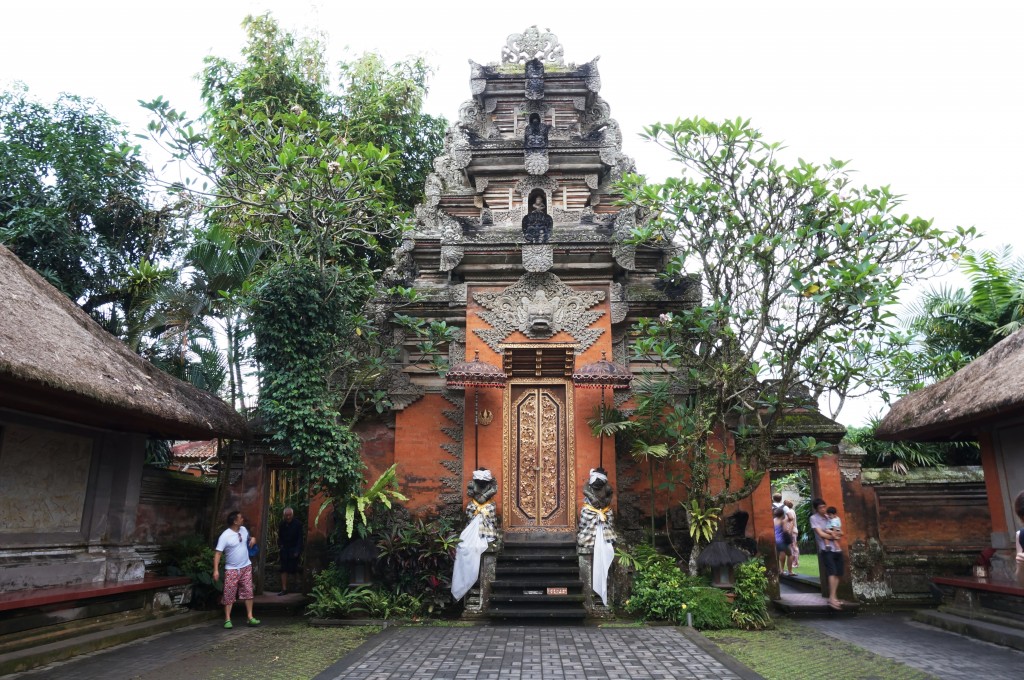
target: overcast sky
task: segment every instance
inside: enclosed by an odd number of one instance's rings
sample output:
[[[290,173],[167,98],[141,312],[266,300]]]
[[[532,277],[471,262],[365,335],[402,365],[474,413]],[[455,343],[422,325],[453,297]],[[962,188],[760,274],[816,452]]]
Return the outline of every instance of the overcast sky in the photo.
[[[1024,142],[1022,136],[1024,77],[1024,2],[980,0],[970,3],[923,2],[687,1],[659,3],[359,2],[177,0],[173,2],[62,1],[5,3],[0,31],[0,87],[20,79],[44,102],[63,91],[93,98],[135,132],[143,132],[148,117],[136,102],[161,95],[178,108],[199,113],[197,74],[207,54],[236,58],[245,38],[239,23],[246,14],[270,11],[284,27],[295,31],[318,30],[325,35],[332,60],[374,49],[393,59],[422,54],[435,68],[427,110],[454,120],[461,102],[469,98],[467,59],[497,63],[507,36],[535,24],[558,35],[568,61],[580,64],[600,56],[602,92],[625,136],[624,151],[636,159],[639,172],[658,180],[674,170],[662,151],[636,137],[645,124],[697,115],[712,119],[748,117],[769,141],[783,141],[793,155],[816,163],[832,157],[848,160],[863,184],[888,185],[906,197],[905,211],[934,219],[940,227],[975,226],[986,235],[974,245],[992,249],[1008,243],[1024,256],[1017,202],[1024,184]],[[843,422],[858,423],[869,410],[866,405],[844,413]]]

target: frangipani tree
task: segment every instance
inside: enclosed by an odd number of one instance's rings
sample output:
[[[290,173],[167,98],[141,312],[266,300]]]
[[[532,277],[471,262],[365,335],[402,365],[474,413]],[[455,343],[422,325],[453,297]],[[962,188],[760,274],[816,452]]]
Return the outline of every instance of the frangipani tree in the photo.
[[[901,198],[886,187],[857,187],[843,162],[784,164],[778,156],[782,146],[767,141],[744,119],[715,123],[696,118],[646,127],[645,137],[669,151],[683,170],[659,185],[631,175],[622,184],[624,201],[651,217],[632,230],[630,243],[672,245],[675,253],[662,275],[668,284],[693,276],[701,282],[701,301],[690,309],[641,322],[635,330],[634,354],[655,364],[661,375],[641,376],[634,382],[640,431],[647,441],[665,443],[687,479],[687,512],[695,521],[752,493],[768,468],[770,455],[781,448],[820,454],[823,446],[812,439],[784,440],[785,412],[804,405],[815,408],[818,397],[832,388],[848,391],[863,386],[877,366],[893,316],[890,308],[902,288],[938,272],[938,265],[958,259],[975,230],[959,228],[947,234],[927,220],[899,213]],[[873,348],[873,360],[859,359],[852,347]]]

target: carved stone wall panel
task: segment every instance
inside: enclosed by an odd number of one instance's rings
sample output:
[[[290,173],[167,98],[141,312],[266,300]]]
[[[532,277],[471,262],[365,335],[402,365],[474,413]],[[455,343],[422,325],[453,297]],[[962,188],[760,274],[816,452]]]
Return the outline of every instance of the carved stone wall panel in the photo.
[[[582,215],[582,211],[567,210],[554,205],[549,211],[555,223],[566,223],[577,224],[580,222]]]
[[[553,247],[549,245],[531,245],[524,245],[522,251],[522,261],[526,271],[536,273],[549,271],[553,265]]]
[[[548,273],[528,273],[500,293],[475,293],[474,300],[488,311],[476,314],[493,328],[475,330],[478,336],[494,350],[499,351],[498,344],[517,330],[532,339],[546,339],[561,331],[566,332],[578,341],[577,354],[588,347],[603,333],[603,329],[587,328],[603,315],[604,311],[587,311],[606,297],[604,291],[577,291],[562,283],[555,275]]]

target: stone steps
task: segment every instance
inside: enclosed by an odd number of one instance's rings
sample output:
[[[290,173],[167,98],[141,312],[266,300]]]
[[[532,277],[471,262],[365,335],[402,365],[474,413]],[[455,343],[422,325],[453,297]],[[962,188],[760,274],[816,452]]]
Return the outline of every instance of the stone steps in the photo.
[[[548,622],[580,623],[587,617],[575,541],[569,539],[542,542],[522,541],[505,542],[503,552],[496,557],[496,577],[492,584],[487,614],[493,621],[513,620],[519,623]],[[565,594],[548,594],[548,588],[565,589]]]

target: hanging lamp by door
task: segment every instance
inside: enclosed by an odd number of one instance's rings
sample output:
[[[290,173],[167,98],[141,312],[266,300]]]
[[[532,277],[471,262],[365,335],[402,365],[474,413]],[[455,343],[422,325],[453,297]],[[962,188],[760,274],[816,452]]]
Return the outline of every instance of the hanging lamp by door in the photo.
[[[474,387],[474,469],[479,469],[478,450],[479,410],[479,388],[494,387],[500,388],[506,385],[506,374],[499,368],[480,361],[479,356],[479,351],[475,351],[474,361],[457,363],[450,368],[446,377],[446,383],[448,387]]]
[[[600,419],[603,428],[605,418],[605,389],[619,390],[628,388],[633,378],[632,374],[625,368],[606,359],[606,352],[602,350],[602,357],[599,361],[582,366],[572,377],[574,385],[583,388],[601,389]],[[604,434],[600,438],[600,466],[603,467],[603,448]]]

